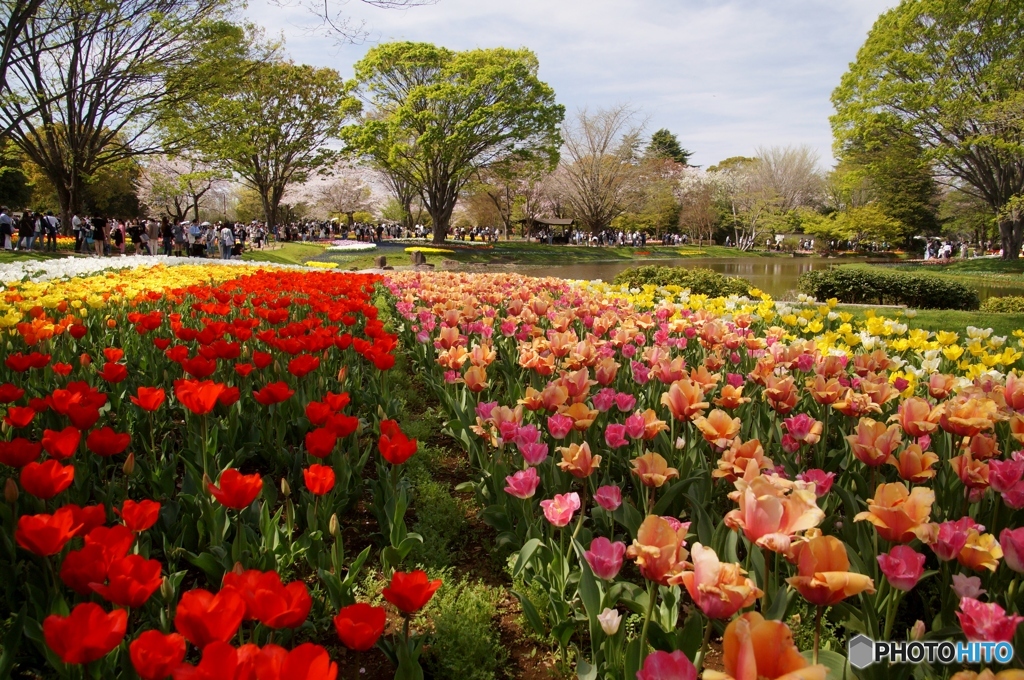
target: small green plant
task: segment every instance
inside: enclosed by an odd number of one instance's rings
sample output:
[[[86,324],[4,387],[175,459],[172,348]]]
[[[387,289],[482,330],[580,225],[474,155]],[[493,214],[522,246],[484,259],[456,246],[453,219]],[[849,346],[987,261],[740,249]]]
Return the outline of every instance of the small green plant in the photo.
[[[812,271],[801,276],[799,284],[800,290],[820,300],[835,298],[841,303],[864,304],[901,304],[918,309],[945,309],[976,310],[979,306],[979,298],[976,291],[959,282],[931,275],[888,270],[865,267],[844,266],[823,270]]]
[[[434,626],[434,633],[426,661],[434,676],[440,678],[457,678],[461,680],[492,680],[507,658],[507,652],[502,646],[493,624],[497,613],[498,593],[482,583],[473,583],[463,579],[458,582],[447,582],[434,598],[430,610],[430,617]]]
[[[798,649],[813,649],[814,642],[816,607],[802,601],[787,622],[793,634]],[[842,633],[840,625],[829,620],[829,609],[822,614],[819,649],[843,652],[846,646],[841,637]]]
[[[1004,297],[992,297],[987,299],[981,304],[981,312],[1006,313],[1020,314],[1024,313],[1024,297],[1020,296],[1006,296]]]
[[[430,479],[421,477],[415,480],[414,495],[416,521],[412,529],[423,537],[423,543],[415,547],[411,555],[411,561],[425,566],[438,568],[447,566],[451,563],[454,541],[466,528],[466,510],[463,500],[453,496],[448,487]]]
[[[715,297],[733,295],[747,295],[751,285],[746,279],[726,276],[706,268],[690,268],[649,265],[625,270],[617,275],[613,282],[638,288],[647,285],[665,286],[676,285],[689,290],[694,294],[701,294]]]

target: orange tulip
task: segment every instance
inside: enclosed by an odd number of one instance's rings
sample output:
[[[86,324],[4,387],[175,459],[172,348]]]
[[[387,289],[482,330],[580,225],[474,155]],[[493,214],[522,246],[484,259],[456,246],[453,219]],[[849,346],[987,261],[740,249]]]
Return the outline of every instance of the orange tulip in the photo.
[[[666,459],[657,453],[647,451],[647,453],[631,461],[632,472],[637,475],[645,486],[659,489],[666,481],[680,477],[677,469],[668,466]]]
[[[866,465],[874,467],[884,464],[899,445],[901,438],[901,432],[899,427],[895,425],[887,427],[884,423],[876,421],[870,418],[861,418],[853,434],[845,436],[855,457]]]
[[[644,434],[642,438],[645,440],[651,440],[655,438],[659,432],[670,430],[667,423],[659,419],[653,409],[647,409],[643,414],[645,425]]]
[[[596,410],[590,409],[584,402],[577,402],[568,407],[563,406],[558,410],[561,414],[572,418],[573,422],[573,429],[582,432],[589,428],[600,413]]]
[[[873,381],[865,378],[861,381],[859,389],[862,393],[867,395],[871,398],[872,402],[880,406],[890,401],[899,397],[899,393],[883,376],[879,381]]]
[[[989,485],[989,465],[983,461],[976,460],[968,453],[962,455],[951,458],[949,462],[951,466],[965,486],[970,489],[986,489]]]
[[[698,384],[685,378],[673,382],[667,392],[662,394],[660,403],[668,408],[672,418],[678,421],[688,421],[703,414],[703,412],[709,405],[704,399],[704,394]]]
[[[708,669],[703,672],[703,680],[825,680],[827,672],[826,667],[820,664],[810,665],[797,648],[789,627],[781,621],[766,620],[758,612],[748,612],[734,619],[726,628],[722,644],[724,673]]]
[[[466,372],[464,376],[464,380],[467,387],[471,392],[477,393],[482,391],[488,387],[486,370],[483,366],[472,365]]]
[[[971,398],[964,400],[955,399],[943,403],[939,423],[943,430],[959,436],[972,437],[981,432],[992,429],[997,415],[997,405],[990,399],[982,399]]]
[[[781,415],[787,414],[796,406],[799,396],[792,376],[779,377],[772,375],[767,378],[764,394],[770,406]]]
[[[921,448],[917,443],[909,445],[897,458],[891,455],[887,462],[896,467],[900,478],[906,481],[920,484],[935,476],[936,472],[932,467],[939,459],[938,455],[930,451],[922,452]]]
[[[834,378],[827,379],[818,374],[813,380],[808,380],[806,386],[813,399],[819,404],[828,405],[832,404],[839,399],[845,390],[838,380]]]
[[[743,386],[735,387],[728,384],[723,386],[719,397],[713,400],[714,404],[723,408],[730,409],[738,407],[751,401],[751,398],[743,396]]]
[[[872,579],[865,575],[850,572],[848,555],[842,542],[831,536],[818,535],[795,546],[792,555],[798,569],[798,575],[787,580],[809,603],[820,606],[831,606],[847,598],[865,591],[875,593]]]
[[[855,515],[854,521],[867,520],[875,526],[879,536],[888,541],[898,543],[906,543],[927,533],[931,507],[936,499],[933,490],[923,487],[916,487],[910,492],[902,482],[879,484],[872,499],[868,499],[868,510]]]
[[[982,534],[975,527],[968,530],[966,543],[959,553],[957,558],[960,564],[971,569],[979,571],[985,569],[995,572],[998,566],[999,561],[1003,556],[1003,551],[999,542],[993,534]]]
[[[608,386],[615,381],[618,371],[621,365],[610,357],[606,357],[595,365],[595,376],[597,383],[604,386]]]
[[[1012,371],[1007,374],[1003,391],[1004,402],[1009,409],[1018,413],[1024,413],[1024,380],[1019,377],[1015,371]]]
[[[469,352],[469,359],[472,365],[484,368],[490,365],[496,359],[497,355],[494,349],[488,344],[478,344]]]
[[[707,417],[701,416],[695,419],[694,423],[700,431],[707,442],[720,451],[728,447],[739,432],[741,427],[741,419],[737,418],[731,418],[726,412],[715,408]]]
[[[817,526],[825,517],[824,513],[817,505],[813,485],[800,482],[792,482],[779,477],[761,475],[748,482],[739,478],[735,483],[736,490],[729,495],[740,506],[725,515],[724,521],[731,529],[743,531],[748,540],[776,552],[786,552],[789,548],[792,535]]]
[[[558,467],[578,478],[586,478],[601,465],[602,456],[593,456],[588,443],[584,442],[582,445],[573,443],[568,447],[558,447],[557,451],[562,454],[562,460],[558,462]]]
[[[872,401],[871,397],[867,395],[854,392],[852,389],[847,389],[842,398],[832,404],[833,408],[843,414],[850,417],[861,417],[871,413],[881,413],[880,406]]]
[[[718,460],[718,468],[712,472],[714,478],[724,478],[730,482],[734,482],[741,477],[749,480],[760,474],[760,470],[773,468],[774,464],[771,460],[765,457],[762,445],[758,439],[753,439],[743,442],[737,437]]]
[[[941,414],[941,409],[935,408],[926,400],[920,397],[912,397],[899,404],[898,413],[890,417],[890,422],[895,420],[908,436],[915,439],[929,434],[936,430]]]
[[[1024,417],[1019,414],[1014,414],[1009,421],[1011,436],[1019,443],[1024,444]]]
[[[980,433],[971,438],[968,445],[961,447],[967,449],[975,460],[985,460],[999,456],[1000,452],[999,441],[995,436],[985,433]]]
[[[934,373],[929,376],[927,385],[930,397],[937,399],[945,399],[952,393],[955,383],[955,378],[953,375]]]
[[[717,619],[729,619],[740,609],[751,606],[763,593],[745,574],[738,564],[721,562],[713,549],[703,547],[700,543],[695,543],[692,551],[693,571],[686,571],[671,579],[672,583],[685,586],[692,599],[707,617]]]
[[[711,373],[706,366],[700,366],[691,370],[690,375],[690,380],[697,384],[701,388],[703,392],[707,392],[713,390],[721,380],[721,375],[716,373]]]
[[[636,560],[638,568],[644,577],[659,584],[668,586],[670,579],[682,573],[686,566],[688,552],[685,547],[685,541],[688,525],[680,525],[678,529],[674,529],[672,524],[666,519],[654,514],[648,516],[641,525],[632,545],[627,548],[627,556]]]

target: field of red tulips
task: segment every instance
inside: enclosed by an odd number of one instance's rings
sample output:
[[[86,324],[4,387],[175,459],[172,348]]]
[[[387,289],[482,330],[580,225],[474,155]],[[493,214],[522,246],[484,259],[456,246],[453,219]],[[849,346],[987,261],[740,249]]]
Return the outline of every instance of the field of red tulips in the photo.
[[[871,317],[860,323],[828,303],[787,305],[762,296],[711,300],[676,289],[631,290],[518,276],[403,272],[380,276],[213,266],[111,274],[55,284],[11,285],[1,291],[0,464],[6,479],[0,513],[0,677],[273,680],[368,677],[424,678],[423,659],[438,642],[429,611],[443,581],[416,561],[422,536],[410,530],[406,514],[427,512],[408,469],[421,449],[400,384],[420,388],[445,424],[430,436],[468,463],[458,488],[486,529],[486,549],[516,600],[525,636],[553,653],[552,673],[589,680],[707,678],[1018,678],[1021,662],[878,663],[856,670],[846,659],[846,641],[859,632],[874,640],[1015,642],[1020,615],[1019,575],[1024,572],[1024,386],[1020,341],[971,328],[966,336],[912,330],[903,320]]]

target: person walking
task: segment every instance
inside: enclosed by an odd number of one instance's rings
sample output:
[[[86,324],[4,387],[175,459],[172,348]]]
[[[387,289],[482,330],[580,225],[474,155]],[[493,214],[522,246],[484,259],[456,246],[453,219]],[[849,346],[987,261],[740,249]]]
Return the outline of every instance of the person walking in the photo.
[[[220,232],[220,243],[221,259],[231,259],[231,252],[235,242],[234,234],[229,224],[224,224],[224,225]]]
[[[57,236],[59,221],[53,214],[52,211],[47,211],[46,216],[39,220],[45,223],[45,231],[46,239],[45,250],[56,253],[57,251]]]
[[[160,229],[160,233],[163,245],[163,253],[166,257],[170,257],[172,255],[174,240],[174,230],[170,222],[166,216],[161,218]]]
[[[12,238],[14,231],[14,223],[8,212],[7,206],[0,206],[0,238],[3,242],[3,248],[8,251],[12,250]]]
[[[31,250],[35,238],[36,220],[34,219],[31,211],[26,209],[23,212],[19,222],[18,233],[18,241],[17,250]]]
[[[84,242],[83,222],[77,213],[72,216],[72,229],[75,240],[74,249],[76,253],[82,251],[83,242]]]
[[[94,257],[100,257],[104,256],[106,219],[99,216],[95,216],[91,218],[92,230],[92,244],[94,248]]]

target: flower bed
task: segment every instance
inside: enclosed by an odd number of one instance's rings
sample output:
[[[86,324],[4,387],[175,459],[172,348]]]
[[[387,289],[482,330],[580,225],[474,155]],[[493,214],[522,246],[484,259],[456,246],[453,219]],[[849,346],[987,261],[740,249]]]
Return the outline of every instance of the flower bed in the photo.
[[[374,243],[357,241],[345,239],[333,240],[326,246],[326,251],[331,252],[356,252],[375,250],[378,246]]]
[[[735,677],[824,677],[844,677],[846,638],[859,631],[876,640],[905,640],[908,635],[995,641],[1013,641],[1024,599],[1019,595],[1024,509],[1024,387],[1020,341],[972,328],[966,334],[912,330],[899,320],[871,316],[861,325],[829,304],[777,304],[766,296],[709,298],[671,287],[638,289],[501,275],[470,275],[402,272],[387,277],[395,309],[405,319],[399,332],[441,403],[477,474],[473,485],[483,518],[495,530],[497,547],[510,551],[516,593],[529,626],[575,657],[580,677],[696,677],[711,638],[724,637],[724,672]],[[887,666],[875,666],[860,677],[894,677]],[[797,626],[804,648],[796,648],[787,624]]]

